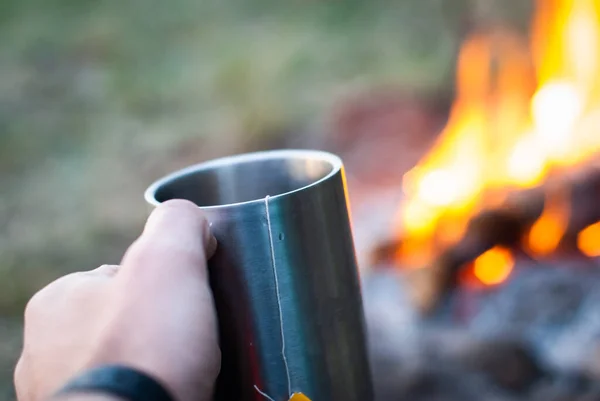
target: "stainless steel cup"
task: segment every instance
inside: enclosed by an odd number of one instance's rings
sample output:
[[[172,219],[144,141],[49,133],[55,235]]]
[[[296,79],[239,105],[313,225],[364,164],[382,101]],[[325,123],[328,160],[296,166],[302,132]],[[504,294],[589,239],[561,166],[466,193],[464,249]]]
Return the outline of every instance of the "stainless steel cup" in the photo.
[[[144,196],[153,205],[174,198],[192,200],[206,213],[219,244],[217,252],[208,265],[217,309],[221,336],[222,366],[216,389],[215,401],[288,400],[292,393],[301,392],[314,401],[371,401],[373,397],[366,348],[363,308],[349,217],[343,165],[336,155],[317,151],[279,150],[228,157],[192,166],[170,175],[151,185]]]

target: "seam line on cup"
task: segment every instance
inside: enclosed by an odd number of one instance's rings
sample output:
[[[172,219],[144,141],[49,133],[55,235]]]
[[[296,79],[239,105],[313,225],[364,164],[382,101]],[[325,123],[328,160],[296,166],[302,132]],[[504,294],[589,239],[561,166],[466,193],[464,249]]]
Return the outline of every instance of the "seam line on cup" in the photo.
[[[275,401],[274,399],[264,392],[259,389],[257,385],[254,385],[255,390],[261,395],[270,401]]]
[[[280,328],[282,348],[281,351],[287,379],[288,391],[288,396],[291,396],[291,381],[287,358],[285,352],[284,324],[283,319],[283,313],[281,303],[281,297],[278,277],[276,265],[276,260],[274,250],[274,243],[270,217],[269,204],[270,197],[268,194],[265,198],[265,207],[269,240],[272,266],[274,277],[278,308],[279,312]]]

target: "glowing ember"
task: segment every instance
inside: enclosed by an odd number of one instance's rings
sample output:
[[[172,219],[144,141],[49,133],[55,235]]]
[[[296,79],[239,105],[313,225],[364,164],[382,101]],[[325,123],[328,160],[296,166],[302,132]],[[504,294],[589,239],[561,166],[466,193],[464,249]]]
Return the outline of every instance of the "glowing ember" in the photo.
[[[474,274],[483,284],[490,285],[494,285],[502,283],[510,274],[512,270],[514,262],[511,252],[505,248],[496,247],[484,253],[475,260],[473,270]]]
[[[569,193],[560,192],[555,194],[547,194],[545,208],[542,214],[529,231],[527,238],[527,247],[534,255],[547,256],[551,254],[557,247],[566,229],[570,213],[569,204]]]
[[[530,188],[539,186],[548,175],[586,160],[600,151],[600,137],[598,133],[600,117],[600,0],[538,0],[529,46],[518,35],[496,29],[471,35],[462,46],[458,60],[457,95],[446,126],[436,144],[421,162],[405,175],[403,186],[406,195],[398,222],[404,239],[399,255],[405,263],[426,264],[440,250],[460,240],[469,217],[503,199],[502,195],[514,188]],[[525,239],[525,244],[534,256],[545,256],[554,252],[562,237],[569,217],[568,196],[548,195],[544,211]],[[475,264],[475,274],[483,283],[494,285],[506,279],[512,267],[512,257],[507,250],[494,248],[478,258]],[[584,252],[595,253],[600,245],[591,248],[589,234],[580,236],[580,246]]]
[[[596,257],[600,256],[600,222],[594,224],[587,227],[579,233],[578,238],[578,247],[583,254],[590,257]]]

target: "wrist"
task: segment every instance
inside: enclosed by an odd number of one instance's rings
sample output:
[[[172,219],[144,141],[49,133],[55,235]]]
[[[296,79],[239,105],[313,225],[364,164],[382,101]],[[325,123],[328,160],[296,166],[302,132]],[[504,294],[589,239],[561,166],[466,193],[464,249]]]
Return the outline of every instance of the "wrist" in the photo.
[[[54,395],[53,399],[62,400],[69,397],[74,400],[87,400],[92,397],[99,401],[119,400],[124,401],[176,401],[169,390],[155,378],[148,374],[133,368],[121,365],[101,365],[87,370],[72,378]]]

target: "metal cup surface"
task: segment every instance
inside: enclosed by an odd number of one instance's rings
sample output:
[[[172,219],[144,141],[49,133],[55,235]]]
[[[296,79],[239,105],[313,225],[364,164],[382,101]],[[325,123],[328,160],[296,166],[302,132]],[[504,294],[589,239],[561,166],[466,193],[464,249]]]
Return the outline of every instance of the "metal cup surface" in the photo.
[[[287,401],[293,392],[302,392],[313,401],[371,401],[373,397],[366,347],[363,309],[349,216],[343,165],[338,157],[324,151],[280,150],[254,153],[218,159],[183,169],[152,184],[145,193],[146,200],[153,205],[174,198],[191,200],[205,212],[219,244],[216,254],[209,262],[210,275],[220,326],[222,364],[215,395],[217,401],[243,401],[266,400]]]

